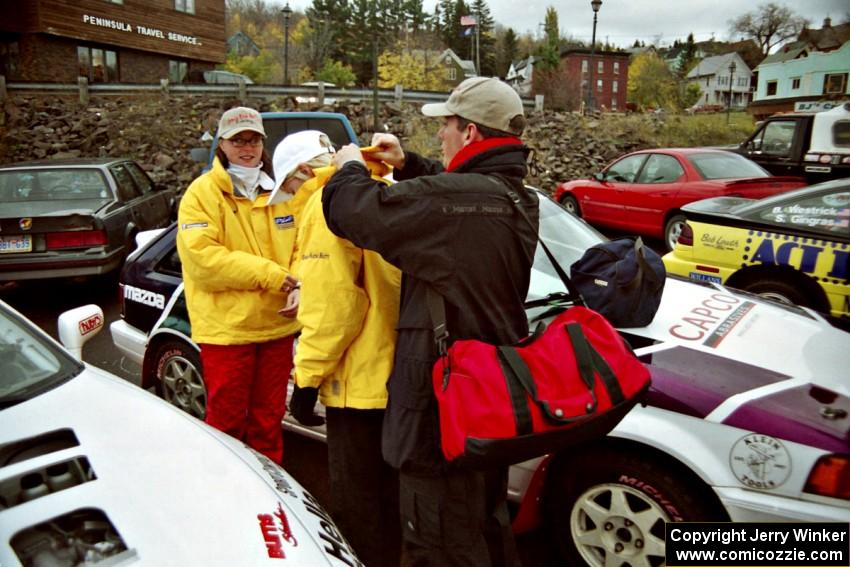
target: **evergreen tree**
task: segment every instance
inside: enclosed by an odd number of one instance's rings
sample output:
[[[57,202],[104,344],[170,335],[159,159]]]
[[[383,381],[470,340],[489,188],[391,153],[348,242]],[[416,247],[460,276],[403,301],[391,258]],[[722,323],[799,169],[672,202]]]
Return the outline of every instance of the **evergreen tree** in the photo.
[[[689,33],[683,47],[684,49],[680,60],[680,64],[677,70],[678,74],[681,78],[684,78],[696,62],[697,56],[697,51],[693,35],[693,33]]]
[[[505,77],[509,69],[511,64],[519,59],[519,50],[518,39],[513,29],[509,27],[502,35],[498,44],[496,63],[496,74],[501,77]]]
[[[477,70],[480,76],[494,76],[498,75],[496,60],[496,40],[494,30],[494,21],[492,17],[488,6],[486,0],[474,0],[471,8],[472,14],[476,17],[477,25],[473,33],[477,32],[476,63],[480,62],[480,69]]]
[[[551,6],[547,8],[544,22],[545,39],[537,54],[540,58],[535,64],[535,70],[540,69],[546,71],[553,71],[559,68],[560,62],[560,46],[559,35],[558,14],[554,7]]]

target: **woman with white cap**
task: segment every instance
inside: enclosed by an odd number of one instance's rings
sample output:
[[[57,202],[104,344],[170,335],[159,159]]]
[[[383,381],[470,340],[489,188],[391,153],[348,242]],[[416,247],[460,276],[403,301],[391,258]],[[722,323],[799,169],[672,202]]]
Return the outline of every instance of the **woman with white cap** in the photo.
[[[284,415],[287,386],[292,367],[292,345],[299,323],[293,318],[297,299],[297,280],[289,273],[295,242],[295,221],[291,203],[271,204],[270,199],[274,183],[269,174],[270,158],[264,150],[265,132],[260,114],[252,108],[239,107],[224,111],[219,123],[219,141],[212,169],[197,178],[188,188],[179,206],[177,245],[182,264],[183,278],[193,340],[199,345],[207,393],[206,422],[240,440],[277,463],[282,463],[283,445],[281,422]]]
[[[368,567],[399,567],[401,531],[398,510],[398,478],[395,470],[383,460],[381,449],[382,426],[387,399],[386,383],[393,366],[401,275],[398,269],[384,261],[379,254],[359,248],[329,231],[322,210],[321,189],[336,169],[330,166],[333,151],[328,137],[320,131],[311,130],[289,134],[275,149],[275,176],[281,183],[282,191],[295,194],[295,199],[308,198],[298,222],[296,241],[301,300],[297,316],[302,328],[295,357],[295,387],[290,403],[290,414],[304,425],[315,426],[323,420],[313,412],[318,398],[326,406],[329,476],[331,497],[330,512],[361,561]],[[383,164],[373,162],[375,179],[381,179]]]

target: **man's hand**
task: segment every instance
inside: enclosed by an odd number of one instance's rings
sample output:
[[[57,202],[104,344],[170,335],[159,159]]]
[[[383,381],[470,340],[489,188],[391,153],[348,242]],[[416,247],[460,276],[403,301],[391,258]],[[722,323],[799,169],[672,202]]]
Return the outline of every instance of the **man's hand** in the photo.
[[[313,427],[323,425],[326,421],[320,416],[315,414],[314,410],[318,395],[318,389],[313,387],[300,388],[295,384],[289,407],[291,415],[300,423],[306,426]]]
[[[295,288],[290,291],[287,297],[286,303],[284,307],[277,312],[284,317],[293,318],[296,316],[300,302],[300,288]]]
[[[341,169],[345,164],[351,161],[357,161],[365,165],[365,161],[358,146],[354,144],[348,144],[339,149],[333,156],[332,163],[337,169]]]
[[[379,150],[372,153],[370,157],[383,162],[395,168],[402,169],[405,161],[405,157],[399,140],[395,135],[384,133],[375,133],[372,138],[371,145],[379,148]]]

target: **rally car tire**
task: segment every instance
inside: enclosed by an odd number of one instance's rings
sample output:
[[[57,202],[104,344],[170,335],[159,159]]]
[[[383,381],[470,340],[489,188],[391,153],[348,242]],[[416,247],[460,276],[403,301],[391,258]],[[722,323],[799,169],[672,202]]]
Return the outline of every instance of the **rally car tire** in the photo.
[[[581,217],[581,212],[577,200],[572,196],[567,194],[563,194],[560,200],[561,205],[569,212],[573,214],[578,217]]]
[[[544,503],[546,523],[554,545],[566,565],[587,565],[594,567],[609,565],[634,566],[639,565],[662,565],[665,558],[665,521],[723,521],[728,519],[717,502],[705,496],[711,492],[693,473],[672,460],[618,447],[592,450],[576,457],[567,457],[551,468]]]
[[[680,214],[676,214],[669,218],[665,225],[664,234],[664,243],[667,251],[672,251],[675,247],[677,241],[681,233],[686,220],[685,216]]]
[[[814,283],[801,278],[785,278],[780,277],[765,277],[740,284],[740,289],[787,304],[792,304],[811,308],[820,311],[829,311],[828,303],[821,288]]]
[[[157,394],[166,401],[199,419],[203,420],[205,416],[206,400],[206,391],[202,375],[202,368],[199,351],[182,341],[173,339],[168,339],[158,344],[155,351],[153,361],[154,382]]]

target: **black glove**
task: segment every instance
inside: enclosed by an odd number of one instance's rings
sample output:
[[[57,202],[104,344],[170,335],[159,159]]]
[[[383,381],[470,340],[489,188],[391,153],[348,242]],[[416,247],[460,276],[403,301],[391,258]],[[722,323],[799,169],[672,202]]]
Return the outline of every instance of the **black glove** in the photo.
[[[316,414],[314,410],[318,396],[318,389],[314,387],[299,388],[296,384],[291,396],[289,407],[291,415],[302,425],[313,427],[323,425],[325,422],[324,418]]]

